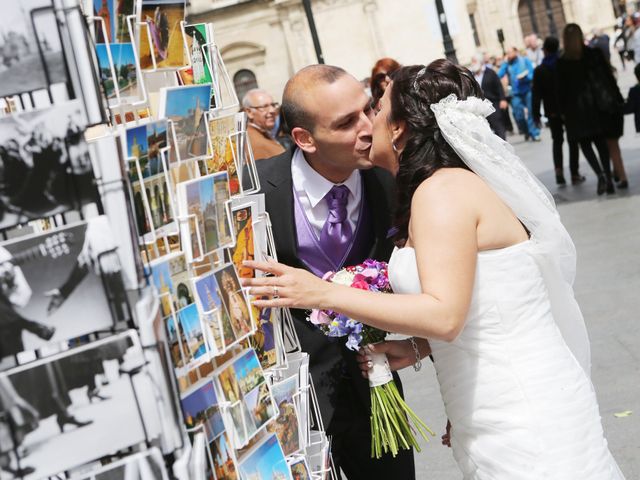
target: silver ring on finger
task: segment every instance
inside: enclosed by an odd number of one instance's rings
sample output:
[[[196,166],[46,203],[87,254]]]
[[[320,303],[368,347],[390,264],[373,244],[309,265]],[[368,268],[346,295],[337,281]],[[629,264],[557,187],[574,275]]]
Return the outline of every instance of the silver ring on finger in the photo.
[[[277,286],[273,286],[273,293],[272,297],[275,299],[279,298],[278,292],[278,288]]]

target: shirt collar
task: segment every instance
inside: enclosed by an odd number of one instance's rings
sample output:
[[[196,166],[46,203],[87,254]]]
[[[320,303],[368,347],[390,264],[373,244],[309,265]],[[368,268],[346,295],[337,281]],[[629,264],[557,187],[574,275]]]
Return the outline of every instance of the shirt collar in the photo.
[[[304,190],[310,202],[312,208],[321,202],[334,185],[344,185],[348,188],[352,198],[357,198],[360,188],[360,170],[354,170],[350,176],[342,183],[336,184],[328,180],[312,168],[306,160],[301,149],[295,150],[292,160],[292,167],[300,173],[300,178],[294,178],[294,183],[298,183],[295,181],[300,179],[301,183],[295,186]]]

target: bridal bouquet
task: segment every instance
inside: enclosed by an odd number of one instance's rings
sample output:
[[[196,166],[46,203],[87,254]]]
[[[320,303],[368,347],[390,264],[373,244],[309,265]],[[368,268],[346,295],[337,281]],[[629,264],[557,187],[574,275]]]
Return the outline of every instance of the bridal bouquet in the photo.
[[[401,396],[395,383],[385,353],[372,353],[372,366],[368,373],[371,390],[371,412],[370,417],[372,444],[371,442],[372,457],[380,458],[383,453],[390,452],[395,457],[399,450],[414,447],[417,451],[421,450],[414,434],[416,430],[425,440],[429,440],[427,433],[435,435],[427,425],[410,409]],[[309,320],[323,331],[328,337],[347,337],[346,347],[357,352],[361,346],[379,342],[385,339],[387,332],[361,323],[336,312],[328,310],[312,310]],[[368,259],[363,264],[347,267],[337,272],[329,272],[322,278],[330,282],[370,291],[384,293],[392,293],[387,274],[387,264]]]

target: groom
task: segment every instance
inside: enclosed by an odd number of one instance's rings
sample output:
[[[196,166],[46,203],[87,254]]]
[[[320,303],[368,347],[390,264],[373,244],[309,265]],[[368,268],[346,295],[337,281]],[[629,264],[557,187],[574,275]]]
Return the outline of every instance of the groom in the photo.
[[[292,150],[257,163],[258,173],[272,225],[278,260],[291,266],[305,268],[319,276],[371,258],[382,261],[388,260],[393,248],[386,235],[390,227],[393,199],[393,179],[387,172],[373,166],[369,158],[372,130],[369,100],[360,83],[341,68],[324,65],[312,65],[301,70],[288,81],[283,95],[282,112],[295,144]],[[406,480],[415,478],[413,452],[403,450],[393,459],[390,454],[378,460],[371,459],[370,438],[370,397],[368,381],[361,376],[353,352],[345,348],[345,339],[330,339],[305,319],[309,312],[292,310],[295,326],[303,350],[310,355],[310,369],[327,433],[332,435],[332,452],[337,471],[341,468],[349,480],[395,478]],[[399,378],[394,374],[399,387]]]

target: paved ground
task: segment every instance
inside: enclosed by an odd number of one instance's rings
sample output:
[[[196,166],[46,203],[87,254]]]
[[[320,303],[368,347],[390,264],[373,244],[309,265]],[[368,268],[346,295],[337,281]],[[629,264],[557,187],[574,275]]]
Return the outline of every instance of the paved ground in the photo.
[[[578,271],[575,290],[589,329],[592,346],[592,376],[599,401],[602,420],[611,450],[628,480],[640,478],[640,343],[640,175],[640,134],[636,134],[631,116],[627,116],[621,145],[631,187],[628,191],[605,197],[596,197],[596,178],[581,155],[581,170],[589,180],[579,187],[556,188],[551,155],[551,141],[548,129],[543,132],[541,143],[525,143],[519,135],[509,139],[522,159],[555,196],[563,221],[572,235],[578,251]],[[446,421],[433,369],[427,362],[419,374],[410,369],[401,372],[409,404],[439,435],[443,432]],[[417,479],[457,480],[461,478],[449,449],[443,447],[438,437],[416,454]],[[634,79],[627,71],[620,78],[621,90],[625,96]],[[613,414],[629,410],[633,412],[631,416],[618,418]]]

